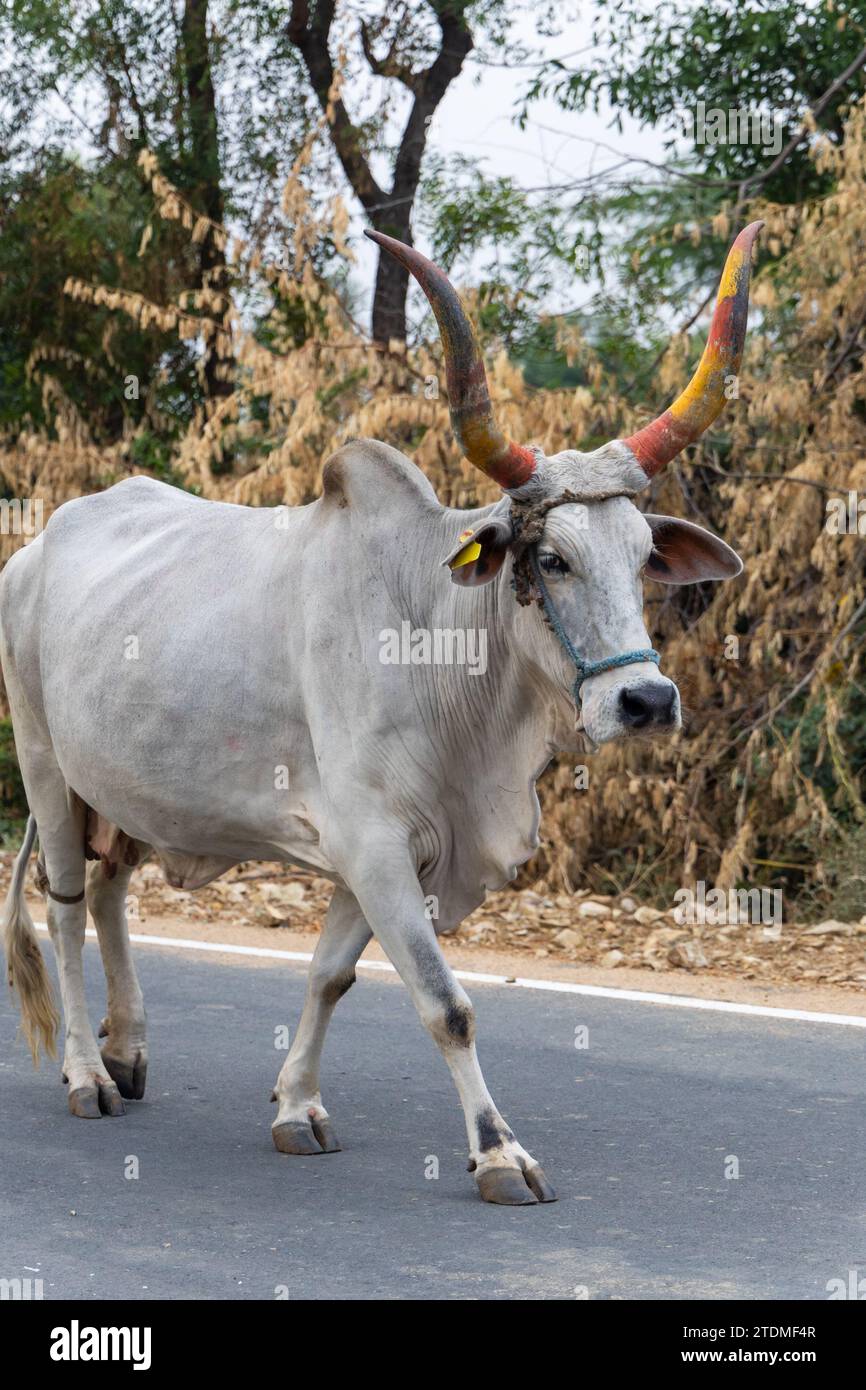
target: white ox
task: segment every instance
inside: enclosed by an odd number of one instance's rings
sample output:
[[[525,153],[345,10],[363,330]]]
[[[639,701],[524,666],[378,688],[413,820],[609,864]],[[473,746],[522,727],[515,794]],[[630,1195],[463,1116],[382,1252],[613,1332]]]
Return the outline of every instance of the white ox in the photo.
[[[483,1199],[508,1205],[552,1200],[555,1194],[538,1163],[509,1130],[486,1087],[476,1055],[473,1009],[436,942],[530,858],[538,843],[537,778],[556,751],[622,736],[674,730],[680,724],[679,692],[660,672],[642,618],[641,574],[673,584],[735,575],[741,563],[724,543],[686,522],[641,514],[630,500],[654,472],[714,419],[742,352],[754,225],[739,235],[728,258],[707,350],[690,387],[664,415],[631,438],[587,454],[569,451],[550,458],[505,441],[496,429],[473,333],[446,278],[414,250],[378,237],[420,280],[436,312],[445,345],[452,424],[467,456],[504,486],[496,506],[470,512],[443,508],[417,467],[385,443],[353,441],[327,462],[321,499],[286,513],[203,501],[142,476],[60,507],[39,538],[11,558],[0,581],[2,661],[31,816],[5,909],[5,947],[30,1047],[52,1050],[57,1019],[41,954],[23,898],[23,874],[38,830],[38,867],[61,984],[70,1111],[83,1118],[123,1114],[123,1099],[143,1096],[146,1070],[145,1010],[130,950],[124,907],[132,867],[154,853],[171,884],[194,889],[246,859],[293,863],[331,878],[336,886],[311,970],[298,1032],[276,1082],[273,1142],[286,1155],[330,1152],[339,1148],[320,1094],[319,1061],[328,1020],[372,934],[392,960],[453,1074],[465,1115],[471,1165]],[[485,633],[487,666],[383,662],[383,635],[407,622],[414,630]],[[95,923],[108,982],[102,1053],[87,1017],[81,952],[88,908]]]

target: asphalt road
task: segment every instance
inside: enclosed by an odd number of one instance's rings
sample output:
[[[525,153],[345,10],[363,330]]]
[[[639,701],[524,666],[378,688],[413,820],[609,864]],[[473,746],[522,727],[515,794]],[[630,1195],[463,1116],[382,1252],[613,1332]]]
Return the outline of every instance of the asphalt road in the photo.
[[[125,1119],[86,1121],[70,1118],[56,1064],[33,1073],[8,997],[0,1005],[0,1277],[43,1278],[45,1299],[275,1298],[278,1288],[291,1299],[827,1298],[827,1282],[866,1268],[866,1167],[864,1163],[864,1033],[843,1027],[732,1016],[482,985],[474,986],[481,1058],[492,1093],[522,1142],[541,1161],[561,1196],[557,1204],[513,1209],[484,1205],[465,1169],[465,1134],[451,1080],[397,980],[363,974],[338,1008],[326,1048],[322,1090],[344,1152],[312,1158],[281,1157],[271,1146],[268,1095],[284,1053],[274,1048],[274,1030],[298,1017],[304,982],[303,967],[224,964],[221,959],[148,947],[137,952],[149,1016],[151,1056],[147,1100],[128,1104]],[[86,947],[93,1018],[99,1020],[104,990],[95,947]],[[575,1027],[588,1027],[588,1049],[575,1049]],[[426,1179],[430,1155],[439,1159],[439,1178]],[[138,1179],[126,1178],[130,1155],[138,1160]],[[733,1155],[740,1178],[724,1177]]]

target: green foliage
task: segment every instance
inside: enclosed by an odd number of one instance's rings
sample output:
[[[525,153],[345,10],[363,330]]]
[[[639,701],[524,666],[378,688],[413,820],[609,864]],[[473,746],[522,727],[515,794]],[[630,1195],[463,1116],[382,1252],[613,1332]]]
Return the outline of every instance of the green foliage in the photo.
[[[11,718],[0,719],[0,843],[5,844],[20,838],[22,826],[28,814],[26,796],[16,756]]]
[[[521,96],[519,120],[530,121],[537,98],[553,98],[568,112],[611,110],[611,127],[622,133],[624,116],[666,132],[667,159],[656,168],[629,156],[592,184],[579,180],[551,191],[548,203],[568,211],[571,227],[581,227],[594,252],[592,269],[602,284],[596,299],[625,342],[642,341],[644,369],[621,363],[628,385],[646,385],[644,368],[655,362],[655,347],[669,335],[672,310],[680,323],[699,310],[718,273],[718,238],[707,234],[716,213],[739,205],[737,224],[746,220],[748,197],[758,191],[773,202],[796,204],[821,196],[830,186],[830,176],[817,170],[804,140],[771,176],[765,177],[777,148],[785,147],[799,127],[805,111],[816,103],[865,46],[866,0],[839,6],[826,2],[805,6],[798,0],[748,0],[705,7],[679,0],[596,0],[592,20],[592,46],[577,68],[556,60],[543,63]],[[778,123],[771,149],[760,139],[712,143],[697,130],[698,103],[710,110],[761,113]],[[864,89],[862,69],[845,82],[817,118],[817,127],[839,141],[846,105]],[[675,235],[678,226],[702,232],[696,240]],[[606,353],[615,367],[616,353]]]
[[[0,427],[27,421],[39,427],[49,423],[43,404],[43,382],[50,373],[87,423],[97,441],[113,440],[144,419],[146,404],[180,422],[189,418],[199,396],[192,353],[173,336],[143,329],[106,309],[78,303],[63,291],[68,277],[139,292],[156,299],[169,295],[188,270],[177,237],[160,225],[145,260],[137,259],[138,244],[153,203],[136,172],[120,161],[89,168],[51,149],[22,172],[0,167],[0,321],[15,325],[15,333],[0,335]],[[139,381],[137,400],[125,383],[131,375]],[[155,379],[155,369],[161,365],[166,385]]]
[[[804,106],[813,106],[864,47],[865,0],[851,0],[843,6],[825,2],[806,6],[799,0],[745,0],[741,3],[697,6],[685,0],[596,0],[592,40],[598,51],[572,71],[559,62],[545,63],[527,91],[523,119],[535,97],[552,95],[566,110],[613,108],[613,124],[620,129],[625,112],[645,125],[669,127],[671,147],[682,129],[681,116],[703,101],[707,108],[753,108],[776,114],[783,126],[785,144],[799,124]],[[758,143],[693,145],[693,164],[707,177],[728,181],[730,189],[766,168],[771,160]],[[803,147],[792,155],[764,189],[773,201],[794,202],[815,195],[823,185]],[[841,105],[863,90],[863,76],[858,72],[818,118],[818,125],[839,138],[842,128]]]
[[[829,846],[816,847],[822,872],[823,884],[811,893],[809,905],[810,915],[846,922],[857,921],[866,914],[866,828],[862,825],[851,829],[839,828],[839,832]]]

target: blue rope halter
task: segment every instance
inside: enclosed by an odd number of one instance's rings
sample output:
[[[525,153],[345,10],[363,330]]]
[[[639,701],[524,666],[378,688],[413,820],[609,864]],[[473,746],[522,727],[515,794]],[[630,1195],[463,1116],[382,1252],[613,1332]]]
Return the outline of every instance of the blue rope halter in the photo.
[[[543,580],[538,560],[536,546],[531,546],[530,557],[534,578],[540,593],[545,613],[552,628],[577,672],[573,690],[575,703],[580,702],[583,683],[592,676],[636,662],[649,661],[659,665],[661,655],[653,649],[635,650],[594,662],[587,662],[576,650],[561,622]]]

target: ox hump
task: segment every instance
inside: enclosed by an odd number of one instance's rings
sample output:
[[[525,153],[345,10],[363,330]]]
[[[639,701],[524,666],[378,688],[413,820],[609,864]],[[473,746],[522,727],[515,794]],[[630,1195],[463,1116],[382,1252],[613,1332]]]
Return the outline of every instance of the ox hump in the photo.
[[[358,439],[347,442],[329,458],[323,468],[323,504],[337,508],[381,514],[388,511],[390,503],[396,509],[412,506],[438,512],[441,506],[430,483],[422,471],[405,455],[395,448],[375,440]]]

